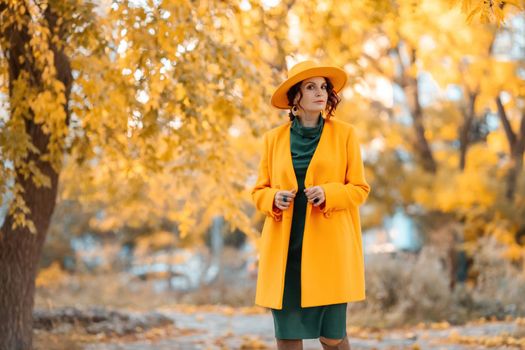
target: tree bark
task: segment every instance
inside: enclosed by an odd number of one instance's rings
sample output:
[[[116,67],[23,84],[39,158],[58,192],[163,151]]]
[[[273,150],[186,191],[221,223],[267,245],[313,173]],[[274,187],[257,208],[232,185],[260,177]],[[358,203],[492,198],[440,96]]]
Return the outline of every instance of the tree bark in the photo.
[[[0,350],[27,350],[32,348],[32,311],[34,303],[35,281],[42,249],[54,209],[57,195],[59,173],[54,170],[49,162],[40,160],[39,154],[30,152],[25,161],[34,163],[50,179],[51,188],[36,187],[31,178],[27,179],[15,169],[16,175],[14,181],[23,188],[23,198],[31,212],[27,215],[35,224],[36,234],[31,234],[27,228],[18,227],[13,230],[12,225],[14,218],[8,214],[0,230]],[[29,43],[31,39],[26,24],[19,28],[15,25],[7,28],[2,34],[8,45],[5,49],[5,54],[8,61],[9,79],[9,98],[13,101],[13,83],[24,71],[30,73],[30,82],[36,87],[41,87],[41,74],[28,58],[32,55]],[[62,50],[58,49],[53,43],[48,42],[54,55],[54,64],[57,70],[57,77],[65,86],[66,101],[69,100],[72,78],[69,60]],[[46,153],[51,136],[44,133],[41,125],[35,123],[33,118],[25,119],[25,128],[33,144],[42,154]],[[56,24],[57,17],[48,6],[44,15],[52,29]],[[69,119],[68,106],[66,102],[65,108],[68,123]],[[12,11],[2,6],[1,11]],[[22,62],[18,61],[20,56],[26,59]],[[11,104],[11,110],[18,107]]]

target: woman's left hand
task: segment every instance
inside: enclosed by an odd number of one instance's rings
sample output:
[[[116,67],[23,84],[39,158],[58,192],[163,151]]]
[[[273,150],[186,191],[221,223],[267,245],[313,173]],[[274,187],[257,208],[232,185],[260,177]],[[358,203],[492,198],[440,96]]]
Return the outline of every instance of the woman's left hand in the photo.
[[[314,206],[320,206],[325,200],[325,194],[323,188],[320,186],[311,186],[313,187],[306,188],[305,187],[304,192],[307,198],[309,203],[310,203]]]

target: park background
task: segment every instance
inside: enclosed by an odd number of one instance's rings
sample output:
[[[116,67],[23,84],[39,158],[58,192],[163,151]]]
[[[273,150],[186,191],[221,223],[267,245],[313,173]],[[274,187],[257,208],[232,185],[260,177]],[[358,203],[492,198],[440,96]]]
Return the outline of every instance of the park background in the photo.
[[[257,246],[264,215],[254,210],[250,194],[260,157],[262,133],[289,120],[285,112],[270,107],[270,94],[294,63],[310,58],[343,67],[350,76],[335,116],[356,126],[371,194],[361,211],[366,269],[367,300],[348,306],[348,330],[354,349],[390,348],[455,349],[525,346],[525,176],[523,168],[525,145],[525,18],[523,1],[420,0],[306,1],[302,0],[230,1],[5,1],[0,2],[1,25],[0,86],[0,348],[72,349],[142,349],[229,349],[274,348],[270,311],[253,306],[257,266]]]

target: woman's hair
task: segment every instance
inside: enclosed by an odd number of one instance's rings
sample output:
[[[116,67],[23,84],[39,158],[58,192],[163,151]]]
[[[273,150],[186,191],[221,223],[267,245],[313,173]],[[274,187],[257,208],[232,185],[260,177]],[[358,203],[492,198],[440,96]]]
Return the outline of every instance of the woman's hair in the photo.
[[[330,79],[324,77],[327,84],[327,89],[328,97],[325,111],[327,112],[327,118],[332,117],[337,106],[341,100],[340,98],[334,90],[333,84],[331,83]],[[303,96],[300,88],[302,81],[292,86],[287,92],[288,104],[291,108],[293,106],[293,102],[296,95],[299,94],[298,104],[300,104],[301,100]],[[291,122],[295,117],[290,110],[289,116]]]

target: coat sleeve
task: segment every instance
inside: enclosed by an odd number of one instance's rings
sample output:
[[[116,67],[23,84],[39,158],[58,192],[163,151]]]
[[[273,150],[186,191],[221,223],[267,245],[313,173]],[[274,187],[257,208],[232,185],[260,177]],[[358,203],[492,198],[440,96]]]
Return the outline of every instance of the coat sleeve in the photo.
[[[333,210],[338,210],[360,205],[364,203],[367,198],[371,188],[364,178],[364,167],[360,152],[360,148],[353,125],[350,129],[350,134],[347,140],[347,163],[345,179],[345,183],[335,182],[331,182],[319,185],[323,188],[325,195],[325,201],[320,207],[323,213],[327,213]]]
[[[258,169],[258,175],[256,183],[251,192],[252,199],[257,210],[261,211],[266,215],[271,217],[277,221],[281,221],[282,217],[282,210],[274,206],[274,201],[275,195],[279,190],[270,186],[270,174],[268,164],[269,145],[267,132],[263,136],[263,149]]]

